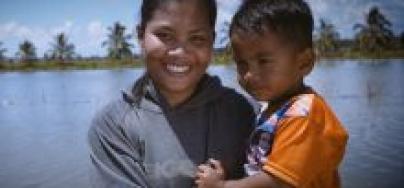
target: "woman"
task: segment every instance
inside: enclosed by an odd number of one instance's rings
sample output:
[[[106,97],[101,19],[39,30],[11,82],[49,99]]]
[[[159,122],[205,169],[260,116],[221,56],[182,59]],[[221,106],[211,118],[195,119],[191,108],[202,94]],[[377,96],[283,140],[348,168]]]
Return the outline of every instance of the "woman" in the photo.
[[[237,178],[243,175],[244,152],[247,138],[250,133],[254,119],[252,108],[244,98],[233,90],[223,87],[218,78],[207,75],[206,70],[212,56],[214,37],[214,29],[216,18],[216,2],[212,0],[189,0],[185,1],[177,0],[148,0],[143,2],[141,10],[141,21],[138,27],[138,36],[146,66],[144,76],[137,80],[129,91],[123,93],[122,98],[112,102],[96,115],[88,134],[91,151],[91,158],[93,163],[92,180],[94,187],[166,187],[184,188],[193,186],[195,166],[206,162],[210,157],[223,161],[224,168],[229,178]]]

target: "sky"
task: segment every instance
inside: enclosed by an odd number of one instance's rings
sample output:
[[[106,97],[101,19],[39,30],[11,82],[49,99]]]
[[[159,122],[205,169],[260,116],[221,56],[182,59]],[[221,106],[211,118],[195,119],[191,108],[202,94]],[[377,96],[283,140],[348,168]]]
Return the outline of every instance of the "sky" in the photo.
[[[66,33],[69,41],[75,45],[75,51],[83,57],[100,56],[106,56],[106,48],[101,47],[101,43],[106,40],[107,32],[107,28],[111,26],[117,21],[125,25],[129,34],[133,34],[134,29],[138,22],[139,18],[139,12],[141,0],[0,0],[0,42],[4,43],[1,47],[7,49],[5,56],[10,57],[14,57],[18,49],[18,45],[25,40],[29,40],[33,42],[37,50],[37,55],[40,57],[51,48],[55,35],[61,32]],[[312,9],[314,18],[316,22],[321,18],[335,25],[342,38],[350,38],[354,35],[353,26],[356,23],[363,23],[365,15],[372,6],[378,6],[383,14],[391,21],[393,25],[392,30],[397,34],[404,31],[404,0],[307,0]],[[241,0],[217,0],[218,4],[218,18],[216,30],[220,31],[224,29],[223,22],[229,21],[237,8]],[[135,38],[133,38],[134,49],[137,53],[139,49]],[[220,46],[220,40],[217,39],[215,46]],[[218,39],[224,37],[219,33]]]

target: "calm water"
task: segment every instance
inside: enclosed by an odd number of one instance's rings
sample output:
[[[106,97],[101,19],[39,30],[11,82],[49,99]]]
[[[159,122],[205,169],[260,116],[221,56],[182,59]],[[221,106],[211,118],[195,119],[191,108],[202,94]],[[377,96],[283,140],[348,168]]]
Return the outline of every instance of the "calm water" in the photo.
[[[109,100],[119,95],[119,90],[128,86],[141,74],[143,70],[99,70],[93,71],[32,72],[24,73],[0,73],[0,187],[9,188],[35,187],[54,188],[89,187],[87,169],[89,165],[88,150],[86,139],[86,132],[93,114]],[[345,61],[337,60],[317,65],[313,73],[306,80],[327,99],[350,133],[350,138],[346,156],[341,169],[344,187],[354,188],[369,187],[379,188],[384,187],[394,188],[404,186],[404,60],[381,60],[370,62]],[[234,67],[212,67],[209,71],[213,74],[220,75],[225,85],[236,88]]]

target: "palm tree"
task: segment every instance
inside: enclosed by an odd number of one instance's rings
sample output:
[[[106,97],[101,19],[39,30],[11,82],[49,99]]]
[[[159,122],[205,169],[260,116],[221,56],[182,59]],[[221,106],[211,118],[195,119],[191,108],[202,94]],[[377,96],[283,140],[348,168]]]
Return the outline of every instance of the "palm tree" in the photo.
[[[400,42],[402,50],[403,48],[404,50],[404,31],[402,31],[399,37]]]
[[[1,47],[3,44],[4,43],[0,42],[0,61],[4,60],[5,59],[5,55],[4,55],[7,50],[8,49],[4,48]]]
[[[355,24],[354,30],[359,30],[355,37],[356,39],[357,47],[362,50],[371,52],[378,51],[388,48],[393,39],[394,35],[391,29],[392,24],[380,11],[378,7],[374,5],[370,10],[365,19],[365,24]]]
[[[324,19],[320,19],[320,25],[318,29],[318,38],[316,42],[317,44],[317,49],[318,49],[320,53],[324,53],[329,52],[336,51],[338,47],[337,43],[339,39],[339,34],[336,30],[334,25],[330,23],[327,23]]]
[[[33,43],[27,40],[24,40],[19,46],[19,51],[17,52],[17,56],[20,58],[21,62],[27,63],[31,63],[37,59],[36,54],[36,49]]]
[[[63,63],[65,60],[69,60],[72,59],[75,54],[74,50],[75,48],[73,44],[68,42],[68,39],[66,35],[62,32],[63,33],[60,33],[55,36],[55,42],[56,43],[52,44],[51,54],[50,52],[51,59],[54,59],[58,60]]]
[[[108,39],[102,43],[102,47],[107,46],[108,48],[108,57],[114,59],[120,59],[133,57],[132,56],[131,48],[134,46],[128,42],[132,37],[131,35],[127,34],[125,34],[126,27],[122,25],[118,22],[117,22],[112,26],[114,27],[108,27],[108,29],[110,33],[108,35]]]

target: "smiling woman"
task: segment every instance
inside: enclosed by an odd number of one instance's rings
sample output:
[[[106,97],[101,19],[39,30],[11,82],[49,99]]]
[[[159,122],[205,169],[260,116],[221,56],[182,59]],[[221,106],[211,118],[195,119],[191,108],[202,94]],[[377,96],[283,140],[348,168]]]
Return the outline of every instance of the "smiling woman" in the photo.
[[[194,186],[195,167],[211,158],[223,161],[225,170],[229,178],[237,178],[243,176],[243,170],[245,143],[251,130],[254,119],[253,111],[247,100],[235,91],[223,86],[218,78],[208,75],[206,71],[212,56],[216,15],[216,4],[214,0],[171,0],[167,1],[155,0],[144,1],[141,10],[141,20],[138,30],[138,36],[146,66],[146,72],[128,91],[124,92],[122,98],[111,103],[97,114],[89,131],[89,140],[93,165],[92,178],[93,187],[178,187],[185,188]],[[222,139],[225,134],[227,139]]]
[[[139,28],[139,36],[141,45],[145,53],[146,66],[150,75],[161,93],[166,99],[171,106],[175,106],[185,101],[192,94],[196,87],[198,82],[204,74],[212,55],[212,46],[214,38],[214,34],[212,30],[212,26],[208,24],[209,22],[208,12],[197,11],[199,8],[190,3],[184,3],[180,4],[172,3],[168,3],[164,9],[155,11],[153,18],[147,23],[147,27],[143,30]]]

